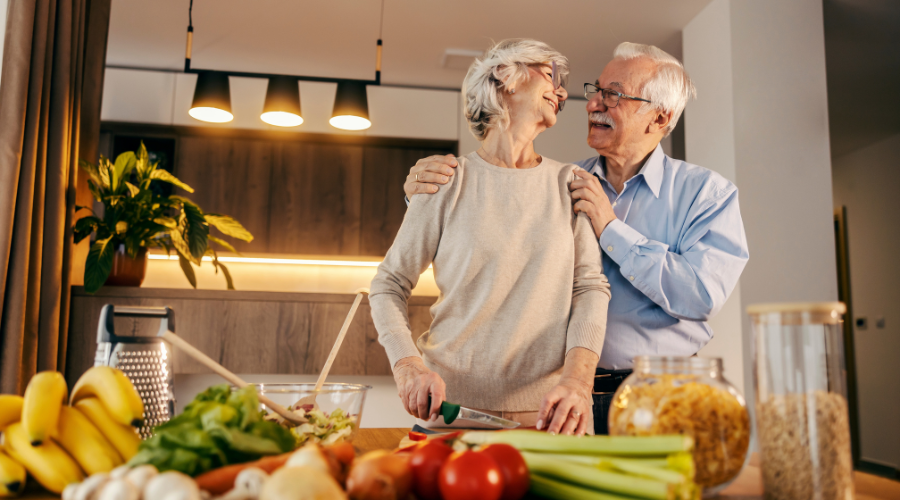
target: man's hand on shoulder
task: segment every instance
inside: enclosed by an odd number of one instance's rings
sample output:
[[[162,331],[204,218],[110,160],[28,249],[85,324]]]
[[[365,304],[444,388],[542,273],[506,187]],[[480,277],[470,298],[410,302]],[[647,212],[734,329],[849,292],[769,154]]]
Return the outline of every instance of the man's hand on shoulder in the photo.
[[[456,159],[452,154],[446,155],[436,155],[421,159],[417,161],[416,165],[412,167],[404,185],[404,190],[408,198],[420,193],[431,194],[438,192],[438,185],[448,184],[451,176],[455,174],[455,169],[458,165]]]
[[[595,234],[598,240],[608,224],[617,218],[606,194],[600,182],[595,176],[583,169],[577,167],[574,172],[577,178],[569,185],[574,204],[573,209],[575,213],[583,212],[590,218]]]

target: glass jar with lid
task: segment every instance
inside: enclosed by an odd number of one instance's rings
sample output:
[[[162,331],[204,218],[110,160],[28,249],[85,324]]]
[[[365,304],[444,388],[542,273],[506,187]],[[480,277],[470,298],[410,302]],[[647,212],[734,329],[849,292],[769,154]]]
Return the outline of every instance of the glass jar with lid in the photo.
[[[726,487],[739,473],[746,462],[751,432],[749,417],[743,397],[737,389],[724,378],[721,358],[640,356],[635,358],[633,373],[625,380],[614,395],[609,414],[609,435],[649,435],[684,434],[694,437],[695,482],[704,489],[704,496],[714,495]]]
[[[749,306],[748,311],[754,331],[754,380],[756,395],[756,421],[766,499],[851,500],[854,496],[851,447],[846,392],[846,369],[841,321],[847,307],[839,302],[821,303],[767,304]]]

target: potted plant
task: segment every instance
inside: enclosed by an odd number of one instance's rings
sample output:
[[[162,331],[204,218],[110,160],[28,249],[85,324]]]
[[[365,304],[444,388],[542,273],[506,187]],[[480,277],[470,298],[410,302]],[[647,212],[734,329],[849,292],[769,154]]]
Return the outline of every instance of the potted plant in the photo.
[[[86,261],[84,285],[87,292],[94,293],[105,284],[139,286],[146,270],[147,248],[163,248],[169,255],[174,250],[178,255],[181,268],[191,285],[196,288],[196,278],[191,264],[199,266],[204,256],[209,256],[217,273],[221,269],[229,289],[234,289],[232,278],[226,267],[219,261],[216,250],[209,246],[211,242],[226,250],[237,253],[233,246],[226,241],[209,233],[213,226],[223,235],[249,242],[254,238],[238,221],[226,215],[206,213],[198,206],[185,197],[177,195],[161,196],[150,188],[154,181],[169,183],[192,194],[193,189],[170,173],[150,163],[146,149],[142,143],[138,152],[125,152],[118,156],[114,163],[102,156],[97,166],[84,161],[79,162],[81,167],[89,176],[88,185],[95,200],[102,203],[104,208],[102,216],[93,213],[77,220],[74,226],[74,239],[76,243],[91,235],[95,236]],[[75,207],[79,210],[89,207]]]

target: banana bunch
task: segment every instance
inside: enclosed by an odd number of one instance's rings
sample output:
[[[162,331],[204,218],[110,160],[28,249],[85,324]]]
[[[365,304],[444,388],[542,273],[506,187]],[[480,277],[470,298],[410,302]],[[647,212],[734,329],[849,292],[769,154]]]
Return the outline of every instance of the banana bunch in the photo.
[[[111,367],[99,366],[90,369],[77,381],[70,395],[64,378],[60,373],[51,371],[37,373],[29,382],[24,397],[0,394],[0,497],[15,496],[23,491],[27,473],[49,491],[59,494],[70,484],[81,482],[88,475],[107,473],[127,462],[137,451],[140,439],[134,427],[142,424],[143,404],[136,389],[122,372]]]

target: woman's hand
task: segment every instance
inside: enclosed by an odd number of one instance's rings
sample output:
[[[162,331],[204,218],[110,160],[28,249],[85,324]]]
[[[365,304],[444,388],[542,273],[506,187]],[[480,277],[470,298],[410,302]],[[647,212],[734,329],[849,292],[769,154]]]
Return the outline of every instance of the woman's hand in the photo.
[[[559,383],[544,396],[538,414],[536,429],[541,430],[547,423],[547,432],[553,434],[574,434],[582,436],[586,433],[588,424],[591,420],[588,414],[592,409],[592,398],[593,380],[599,356],[591,350],[581,347],[575,347],[567,352],[562,376]]]
[[[399,392],[399,396],[407,412],[420,419],[427,420],[433,415],[439,413],[441,405],[445,400],[446,387],[444,382],[440,376],[426,367],[421,358],[417,357],[407,357],[398,361],[393,368],[393,373]],[[429,405],[429,395],[431,400]]]
[[[561,434],[582,436],[587,432],[590,419],[588,413],[593,410],[588,403],[591,397],[591,387],[582,381],[564,377],[560,382],[543,397],[538,415],[536,427],[540,431],[548,420],[547,432],[551,434]]]

